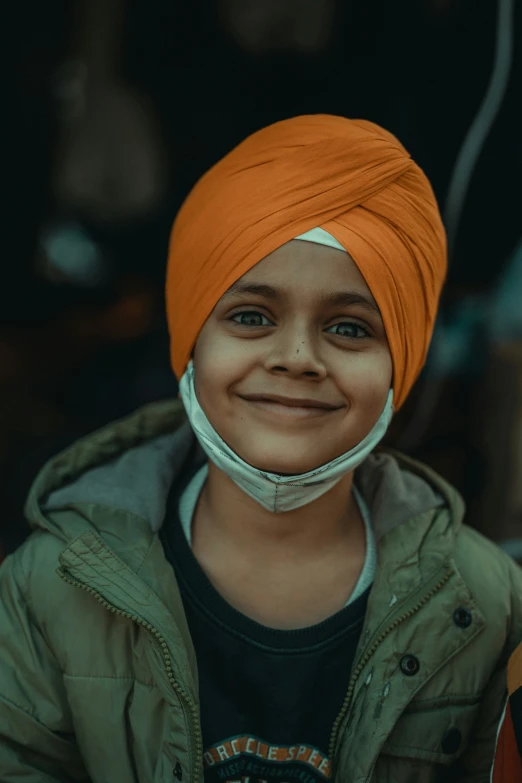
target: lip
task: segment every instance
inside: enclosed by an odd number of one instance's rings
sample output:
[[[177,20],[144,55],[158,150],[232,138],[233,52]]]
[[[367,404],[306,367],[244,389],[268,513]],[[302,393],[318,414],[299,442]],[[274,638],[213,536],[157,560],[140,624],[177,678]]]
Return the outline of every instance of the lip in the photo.
[[[289,398],[274,394],[258,395],[252,394],[250,395],[240,395],[245,399],[252,402],[256,401],[274,403],[287,407],[300,408],[310,408],[326,410],[336,410],[343,406],[337,406],[331,403],[323,402],[306,398]]]
[[[305,406],[300,406],[284,404],[265,399],[252,399],[242,398],[249,404],[260,410],[268,413],[280,419],[289,420],[300,420],[316,418],[321,418],[340,409],[332,408]]]

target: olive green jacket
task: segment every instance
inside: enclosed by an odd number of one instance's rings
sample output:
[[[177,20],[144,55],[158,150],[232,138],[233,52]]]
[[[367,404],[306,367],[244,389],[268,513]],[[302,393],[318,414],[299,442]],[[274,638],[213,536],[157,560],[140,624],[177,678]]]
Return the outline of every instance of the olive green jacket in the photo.
[[[168,489],[190,452],[202,463],[206,458],[195,439],[179,400],[152,404],[82,440],[50,461],[36,477],[25,510],[33,531],[26,542],[0,566],[0,782],[5,783],[67,783],[74,780],[95,783],[165,783],[172,781],[202,783],[203,750],[199,717],[197,663],[177,583],[157,535],[163,521]],[[334,783],[431,783],[436,782],[487,783],[498,725],[505,701],[505,667],[510,654],[522,639],[522,570],[501,550],[462,522],[463,504],[455,490],[426,467],[395,453],[379,452],[370,456],[357,471],[357,484],[370,506],[378,547],[379,564],[344,706],[332,728],[330,750]]]

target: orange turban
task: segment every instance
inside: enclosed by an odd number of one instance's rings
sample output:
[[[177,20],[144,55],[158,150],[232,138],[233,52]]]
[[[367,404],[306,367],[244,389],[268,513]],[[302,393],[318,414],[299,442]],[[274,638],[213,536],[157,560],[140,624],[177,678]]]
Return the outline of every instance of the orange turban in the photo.
[[[302,233],[319,226],[335,237],[353,258],[380,308],[393,362],[395,409],[401,406],[423,366],[431,338],[439,297],[446,271],[446,238],[436,200],[428,179],[393,135],[372,122],[327,115],[308,115],[278,122],[251,135],[208,171],[193,188],[176,217],[170,238],[166,290],[172,366],[179,381],[184,372],[201,328],[224,292],[237,280],[271,252]]]

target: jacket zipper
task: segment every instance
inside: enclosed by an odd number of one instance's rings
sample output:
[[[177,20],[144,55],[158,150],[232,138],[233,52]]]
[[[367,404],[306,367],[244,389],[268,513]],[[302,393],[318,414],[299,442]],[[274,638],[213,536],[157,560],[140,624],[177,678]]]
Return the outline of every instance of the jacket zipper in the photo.
[[[399,624],[413,615],[432,597],[441,589],[454,573],[453,569],[446,573],[442,579],[416,604],[409,610],[394,621],[377,639],[369,650],[367,650],[354,671],[350,680],[347,693],[339,714],[335,720],[330,738],[329,749],[329,758],[332,759],[332,779],[335,779],[335,771],[333,761],[340,727],[350,707],[352,700],[356,683],[360,674],[368,662],[382,642]],[[376,759],[372,767],[372,773],[376,763]]]
[[[191,740],[195,739],[196,753],[196,758],[193,765],[194,769],[194,775],[190,777],[191,783],[196,783],[200,778],[200,769],[203,757],[203,743],[197,708],[190,696],[175,678],[172,672],[172,660],[164,637],[150,624],[133,614],[119,609],[105,599],[99,592],[66,574],[64,570],[59,568],[56,572],[64,581],[83,590],[92,595],[110,612],[130,619],[147,630],[159,648],[164,660],[168,679],[173,688],[183,701],[185,701],[190,710],[189,729],[192,735]]]

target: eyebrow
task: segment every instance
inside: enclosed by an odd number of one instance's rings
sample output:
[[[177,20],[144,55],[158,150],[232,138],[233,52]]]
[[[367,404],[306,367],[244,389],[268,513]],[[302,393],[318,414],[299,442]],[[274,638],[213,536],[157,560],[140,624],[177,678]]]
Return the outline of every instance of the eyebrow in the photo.
[[[322,305],[337,306],[345,306],[358,305],[368,310],[380,315],[380,311],[375,302],[359,292],[353,291],[340,291],[336,292],[330,293],[319,292],[319,300]],[[276,301],[283,301],[287,296],[286,291],[279,287],[266,284],[256,283],[248,283],[237,281],[223,294],[223,297],[228,296],[246,294],[251,294],[261,296]]]

